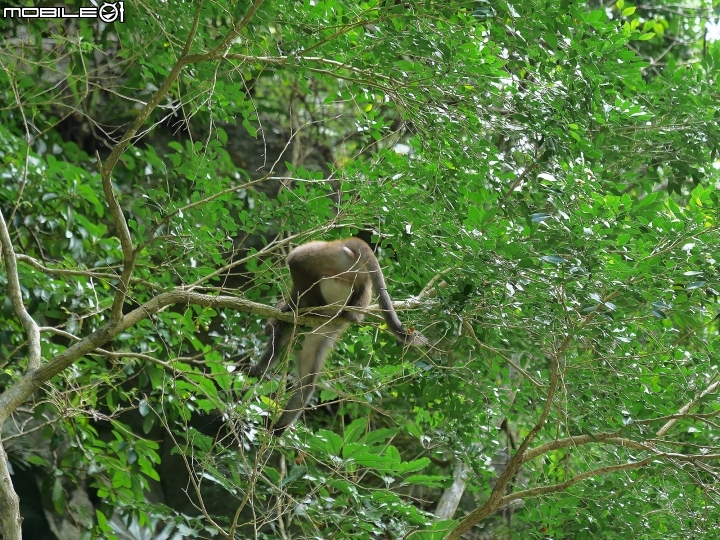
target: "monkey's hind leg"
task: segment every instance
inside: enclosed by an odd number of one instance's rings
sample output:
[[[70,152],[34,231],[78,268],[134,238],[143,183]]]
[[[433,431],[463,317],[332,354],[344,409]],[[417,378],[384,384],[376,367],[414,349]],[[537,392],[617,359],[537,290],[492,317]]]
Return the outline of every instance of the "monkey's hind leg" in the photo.
[[[342,332],[346,325],[325,325],[315,329],[306,335],[302,348],[297,354],[297,359],[299,380],[282,414],[272,428],[273,435],[278,436],[298,418],[313,396],[316,381],[323,367],[326,355]]]

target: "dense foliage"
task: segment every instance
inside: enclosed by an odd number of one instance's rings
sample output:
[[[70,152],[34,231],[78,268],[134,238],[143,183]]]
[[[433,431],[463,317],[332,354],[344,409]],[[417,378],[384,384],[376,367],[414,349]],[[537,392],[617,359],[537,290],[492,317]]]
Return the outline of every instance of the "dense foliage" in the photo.
[[[168,2],[124,2],[124,21],[0,18],[0,198],[3,268],[0,278],[0,421],[25,533],[34,538],[458,538],[490,538],[512,530],[524,538],[714,538],[719,524],[719,293],[720,45],[713,39],[718,13],[679,6],[530,1],[521,3],[280,0]],[[350,329],[331,355],[311,410],[278,440],[263,427],[287,399],[291,354],[269,379],[257,381],[242,371],[267,343],[261,326],[290,285],[283,258],[294,244],[356,235],[373,243],[402,319],[436,344],[428,351],[404,350],[372,315]],[[0,493],[0,512],[7,539],[13,518],[12,491]]]

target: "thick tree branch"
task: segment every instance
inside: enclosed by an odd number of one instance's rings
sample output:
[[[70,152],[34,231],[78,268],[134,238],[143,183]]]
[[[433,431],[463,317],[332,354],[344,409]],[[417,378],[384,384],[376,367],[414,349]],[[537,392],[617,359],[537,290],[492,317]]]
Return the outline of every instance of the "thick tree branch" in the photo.
[[[98,349],[124,331],[173,304],[192,304],[212,308],[229,308],[244,312],[250,312],[301,325],[318,325],[328,323],[328,317],[309,315],[297,315],[291,312],[283,312],[266,305],[239,298],[227,296],[215,296],[178,289],[165,293],[161,293],[143,305],[123,316],[117,321],[110,321],[89,335],[75,343],[46,363],[34,370],[30,371],[13,385],[0,395],[0,425],[8,418],[10,414],[44,383],[74,363],[77,359]]]
[[[548,390],[543,409],[538,420],[525,438],[500,475],[490,495],[485,503],[465,517],[458,525],[445,539],[450,540],[456,540],[476,524],[499,509],[507,486],[511,481],[524,461],[524,457],[531,443],[543,427],[548,418],[559,382],[560,364],[560,358],[571,344],[575,331],[570,331],[552,356],[550,378],[548,386]],[[586,316],[578,326],[578,330],[584,328],[595,316],[597,310]],[[606,297],[606,301],[617,295],[620,291],[616,291]]]
[[[664,452],[657,449],[654,444],[649,444],[618,436],[620,431],[577,436],[551,441],[528,451],[526,443],[539,430],[547,415],[551,401],[550,392],[540,419],[506,467],[486,503],[471,513],[447,536],[448,540],[458,538],[481,520],[514,500],[527,498],[560,491],[591,477],[614,472],[639,468],[659,459],[686,462],[713,461],[720,459],[720,454],[683,454],[672,452]],[[603,467],[580,474],[563,483],[534,488],[502,496],[498,499],[493,497],[497,492],[502,480],[503,491],[521,464],[557,449],[583,445],[593,443],[611,444],[635,450],[651,452],[651,456],[637,462]],[[678,414],[665,424],[656,434],[661,438],[674,424],[703,398],[720,387],[720,380],[710,385],[693,400],[681,408]],[[550,386],[552,392],[557,382],[557,374],[552,373]],[[557,366],[556,361],[553,366],[553,373]],[[564,350],[566,339],[560,349]]]
[[[463,494],[464,494],[467,475],[471,472],[471,468],[462,461],[457,459],[453,476],[454,477],[453,484],[448,488],[444,490],[435,513],[436,518],[441,519],[452,519],[456,511]]]
[[[23,520],[20,514],[19,507],[19,498],[13,488],[11,479],[7,463],[7,455],[1,442],[0,443],[0,523],[2,524],[3,540],[22,540],[21,525]]]
[[[113,170],[127,146],[170,90],[185,66],[191,63],[219,58],[226,53],[229,46],[253,17],[264,0],[255,0],[246,14],[208,55],[190,55],[189,52],[197,30],[203,1],[198,2],[194,20],[181,55],[163,84],[140,111],[136,119],[112,151],[104,165],[98,155],[98,166],[102,179],[103,188],[123,251],[123,269],[112,307],[109,322],[44,365],[40,365],[40,335],[38,326],[24,307],[17,271],[17,261],[4,217],[0,214],[0,241],[8,277],[8,294],[15,312],[28,335],[28,370],[22,378],[0,395],[0,426],[10,414],[44,383],[83,355],[91,352],[115,337],[123,328],[127,328],[172,303],[197,300],[208,306],[213,305],[220,307],[211,297],[199,298],[188,296],[194,294],[181,291],[162,294],[140,308],[123,317],[122,310],[137,255],[133,249],[131,235],[111,183]],[[21,519],[19,511],[19,499],[14,491],[7,466],[7,457],[0,443],[0,517],[4,538],[8,540],[21,540]]]
[[[566,348],[570,340],[569,334],[553,358],[547,396],[545,400],[545,404],[538,420],[523,441],[517,451],[512,457],[498,479],[490,495],[485,503],[465,517],[458,525],[445,539],[449,540],[457,540],[479,522],[496,511],[502,504],[505,490],[522,464],[524,456],[531,442],[540,431],[548,418],[559,382],[559,356]]]

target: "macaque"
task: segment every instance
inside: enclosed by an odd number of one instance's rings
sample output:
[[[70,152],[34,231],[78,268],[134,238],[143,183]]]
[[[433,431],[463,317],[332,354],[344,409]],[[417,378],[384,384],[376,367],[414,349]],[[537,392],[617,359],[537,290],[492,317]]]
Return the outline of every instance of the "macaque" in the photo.
[[[273,426],[273,435],[279,435],[298,418],[312,397],[316,381],[322,369],[326,356],[348,325],[346,321],[359,322],[363,319],[363,314],[342,308],[351,307],[364,309],[371,303],[373,286],[378,296],[378,302],[388,327],[403,344],[419,347],[428,345],[426,339],[418,333],[404,328],[393,307],[380,266],[371,248],[361,239],[351,238],[332,242],[316,241],[307,243],[292,250],[287,258],[292,280],[292,287],[289,302],[280,302],[277,307],[280,311],[287,312],[301,308],[320,307],[327,308],[312,312],[330,317],[326,323],[315,327],[306,335],[301,349],[297,354],[298,384],[281,416]],[[251,368],[250,375],[260,377],[278,361],[282,347],[288,344],[291,338],[287,322],[270,318],[264,329],[271,340],[258,363]]]

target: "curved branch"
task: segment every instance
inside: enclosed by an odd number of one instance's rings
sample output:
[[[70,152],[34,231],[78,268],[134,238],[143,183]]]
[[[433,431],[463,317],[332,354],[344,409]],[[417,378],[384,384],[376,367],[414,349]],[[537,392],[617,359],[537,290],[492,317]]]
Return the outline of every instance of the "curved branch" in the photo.
[[[110,321],[36,369],[29,371],[19,380],[0,395],[0,425],[21,404],[44,383],[74,363],[77,359],[98,349],[124,331],[173,304],[190,304],[213,308],[228,308],[243,312],[250,312],[301,325],[317,326],[329,322],[327,317],[312,315],[298,315],[292,312],[282,312],[269,306],[240,298],[225,296],[216,296],[197,293],[182,289],[178,289],[173,291],[162,293],[115,321]]]
[[[548,493],[552,493],[564,490],[573,485],[592,477],[615,472],[640,468],[645,466],[652,462],[656,457],[652,456],[637,462],[603,467],[580,474],[562,483],[534,488],[513,493],[502,498],[501,503],[501,507],[515,500],[536,497]]]
[[[530,461],[548,452],[559,449],[564,448],[583,445],[595,442],[604,442],[611,438],[619,436],[620,430],[613,432],[608,432],[589,435],[572,436],[567,438],[554,440],[540,445],[528,451],[523,458],[523,463]]]
[[[457,540],[479,522],[496,511],[503,502],[504,498],[503,494],[522,464],[524,456],[528,449],[529,445],[545,424],[551,410],[555,393],[559,382],[559,356],[569,344],[572,334],[568,334],[557,352],[553,357],[547,395],[543,409],[538,420],[525,438],[500,475],[488,499],[478,508],[466,516],[446,538],[448,540]]]
[[[619,430],[613,433],[602,433],[569,437],[548,442],[530,450],[526,453],[523,459],[523,463],[530,461],[546,453],[557,449],[580,446],[595,443],[601,443],[610,444],[635,450],[652,452],[654,457],[687,462],[702,461],[720,459],[720,454],[684,454],[672,452],[665,452],[657,449],[654,445],[622,437],[618,437]]]
[[[113,302],[110,315],[110,321],[116,321],[122,316],[122,306],[128,291],[128,287],[136,259],[133,248],[132,241],[129,229],[111,182],[110,175],[102,165],[98,154],[97,158],[101,171],[103,190],[109,206],[118,237],[120,241],[123,254],[123,269]]]
[[[716,381],[704,390],[693,400],[689,402],[680,409],[677,414],[684,415],[698,404],[701,399],[720,388],[720,381]],[[672,418],[661,428],[660,428],[656,434],[657,437],[663,437],[677,422],[679,418]]]
[[[17,261],[24,263],[43,273],[53,276],[75,276],[92,278],[96,279],[113,280],[120,280],[120,275],[104,272],[99,272],[90,270],[59,268],[51,268],[44,265],[36,259],[24,254],[16,254]],[[149,281],[137,278],[131,278],[130,284],[141,284],[151,289],[158,289],[158,286],[149,282]]]
[[[27,311],[23,302],[17,268],[17,257],[14,251],[8,229],[3,215],[0,210],[0,242],[8,280],[7,292],[15,313],[28,336],[28,370],[31,371],[39,367],[41,356],[39,327]]]
[[[101,174],[104,193],[112,215],[121,244],[124,258],[123,270],[110,314],[110,322],[117,322],[121,317],[123,304],[128,291],[128,286],[137,255],[133,248],[129,230],[111,183],[112,172],[123,152],[153,111],[165,97],[175,83],[184,67],[191,63],[221,58],[238,34],[249,22],[265,0],[255,0],[248,10],[244,18],[235,24],[232,29],[209,54],[188,54],[195,35],[201,11],[202,2],[198,2],[192,27],[188,35],[183,51],[164,82],[138,114],[136,119],[123,135],[121,139],[113,149],[104,165],[98,154],[97,158],[99,170]]]

